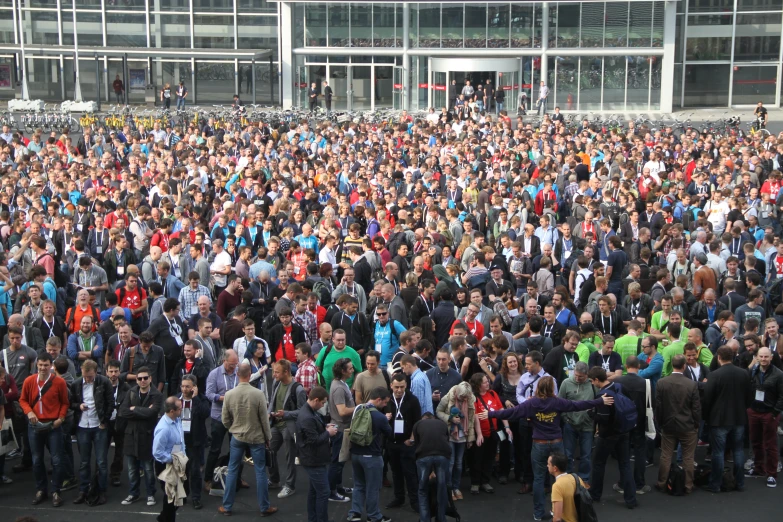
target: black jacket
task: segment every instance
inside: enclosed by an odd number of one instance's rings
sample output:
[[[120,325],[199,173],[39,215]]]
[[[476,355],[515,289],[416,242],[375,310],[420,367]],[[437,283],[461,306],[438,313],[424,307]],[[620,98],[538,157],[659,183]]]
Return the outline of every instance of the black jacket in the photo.
[[[372,269],[366,258],[362,257],[353,266],[355,274],[355,282],[361,286],[365,291],[365,295],[369,296],[373,289],[372,278]]]
[[[761,374],[759,365],[750,369],[752,392],[750,408],[757,412],[762,413],[772,412],[775,416],[780,415],[783,410],[783,371],[771,364],[763,376],[763,385],[761,381]],[[755,393],[759,391],[764,391],[764,402],[755,400]]]
[[[638,302],[636,304],[630,295],[626,295],[623,299],[622,305],[630,314],[633,320],[639,315],[643,316],[649,320],[655,308],[655,303],[649,294],[642,294]],[[638,313],[636,314],[632,313],[635,303],[638,308]]]
[[[421,417],[421,406],[419,400],[407,389],[401,401],[401,409],[400,416],[398,416],[397,401],[393,395],[388,404],[388,410],[392,416],[389,422],[390,427],[394,430],[396,420],[403,420],[403,433],[400,434],[396,433],[386,442],[390,445],[400,445],[410,438],[413,426]]]
[[[189,373],[196,377],[198,389],[198,395],[205,396],[207,384],[207,379],[210,371],[203,359],[197,358]],[[185,369],[185,359],[181,359],[175,366],[169,382],[169,396],[180,396],[181,392],[180,388],[182,377],[186,374]]]
[[[130,389],[130,385],[121,378],[118,381],[116,397],[113,397],[113,407],[118,413],[118,414],[115,420],[115,431],[119,432],[123,432],[127,424],[126,420],[119,417],[119,408],[125,397]],[[113,387],[112,389],[112,394],[114,394]]]
[[[562,383],[567,376],[564,370],[565,362],[565,351],[562,345],[552,349],[543,361],[543,367],[545,371],[555,379],[558,386]],[[579,356],[574,351],[573,356],[574,364],[579,361]]]
[[[96,375],[93,386],[93,396],[95,403],[96,410],[100,423],[108,427],[115,406],[113,388],[110,379],[102,375]],[[81,419],[82,413],[81,406],[84,402],[83,392],[84,378],[76,378],[70,387],[71,408],[74,412],[74,426],[78,426]]]
[[[740,368],[733,364],[726,364],[709,373],[704,393],[703,415],[710,426],[718,427],[743,426],[747,424],[747,409],[750,405],[751,395],[751,386],[749,372]]]
[[[211,403],[202,393],[200,385],[199,386],[199,393],[193,397],[191,407],[191,423],[190,432],[184,432],[186,447],[206,447],[208,435],[206,427],[206,419],[210,417],[210,413]],[[182,400],[181,393],[178,397]]]
[[[284,328],[282,324],[276,324],[271,330],[267,341],[272,358],[272,362],[276,361],[276,353],[284,335]],[[300,343],[308,341],[305,331],[300,325],[295,322],[291,323],[292,328],[291,335],[292,339],[292,343],[295,348]]]
[[[333,329],[342,328],[346,333],[346,344],[358,352],[361,350],[366,350],[370,345],[372,337],[372,332],[366,315],[360,311],[356,313],[356,318],[352,321],[344,312],[340,311],[333,316],[330,323]],[[270,342],[270,350],[274,351]]]
[[[726,305],[720,301],[716,301],[715,305],[716,307],[714,314],[713,320],[706,325],[702,322],[705,320],[709,320],[709,316],[706,303],[703,301],[698,301],[695,306],[691,309],[689,318],[691,326],[699,328],[703,332],[705,332],[710,323],[717,319],[720,312],[726,310]]]
[[[566,326],[559,322],[560,321],[555,320],[553,325],[544,325],[541,331],[541,335],[550,339],[551,339],[551,346],[558,346],[562,344],[562,340],[567,330]],[[541,352],[545,355],[549,352]]]
[[[436,326],[435,335],[436,345],[439,347],[444,345],[449,339],[449,334],[451,327],[454,322],[455,318],[454,303],[450,300],[443,300],[436,306],[431,315],[432,320],[434,321]]]
[[[141,399],[138,386],[134,386],[127,393],[118,411],[118,416],[126,420],[128,425],[125,430],[124,455],[132,456],[142,460],[149,460],[153,458],[152,454],[153,434],[159,418],[163,412],[164,395],[153,386],[143,400]]]
[[[296,420],[296,436],[295,440],[299,451],[299,457],[301,465],[314,467],[319,466],[327,466],[331,461],[331,438],[325,428],[325,423],[321,416],[310,407],[309,403],[305,403],[299,411]]]
[[[418,326],[420,319],[431,315],[435,308],[435,304],[433,299],[427,300],[425,304],[424,296],[418,295],[410,308],[410,326]]]

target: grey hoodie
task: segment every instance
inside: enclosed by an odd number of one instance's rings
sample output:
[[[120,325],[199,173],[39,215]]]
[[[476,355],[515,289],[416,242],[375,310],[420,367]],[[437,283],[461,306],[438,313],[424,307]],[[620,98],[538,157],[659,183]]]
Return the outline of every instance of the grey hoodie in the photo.
[[[592,400],[596,398],[595,390],[589,381],[579,384],[572,376],[563,381],[559,388],[558,397],[565,399],[574,401],[581,400]],[[565,421],[578,431],[593,431],[593,420],[588,411],[580,411],[578,412],[563,413],[562,416]]]

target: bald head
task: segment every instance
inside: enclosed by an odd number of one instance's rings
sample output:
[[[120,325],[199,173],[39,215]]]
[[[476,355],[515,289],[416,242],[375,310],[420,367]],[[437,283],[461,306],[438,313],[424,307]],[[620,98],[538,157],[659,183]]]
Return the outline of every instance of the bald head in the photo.
[[[8,324],[10,326],[20,328],[23,326],[24,320],[23,316],[20,314],[13,314],[9,317]]]

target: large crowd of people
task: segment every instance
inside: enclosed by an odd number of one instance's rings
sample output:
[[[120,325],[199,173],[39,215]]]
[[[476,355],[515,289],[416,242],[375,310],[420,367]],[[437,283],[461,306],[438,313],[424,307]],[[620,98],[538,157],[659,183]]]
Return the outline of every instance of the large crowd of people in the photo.
[[[576,521],[573,496],[583,485],[596,503],[610,490],[631,510],[653,489],[688,494],[700,486],[713,493],[744,489],[746,476],[776,487],[783,388],[779,343],[783,312],[783,244],[780,240],[782,136],[729,138],[631,128],[626,132],[594,128],[586,121],[570,132],[558,107],[539,127],[486,113],[443,112],[417,121],[405,113],[387,126],[311,121],[237,128],[208,120],[193,126],[45,136],[3,128],[0,137],[0,336],[0,416],[20,447],[0,456],[0,483],[9,484],[26,471],[34,474],[33,504],[63,505],[63,492],[74,489],[73,504],[163,504],[159,522],[173,521],[182,502],[200,510],[208,493],[223,497],[216,510],[231,516],[246,466],[254,467],[258,508],[264,517],[278,512],[269,497],[302,496],[310,522],[329,522],[328,503],[350,502],[348,521],[388,522],[408,504],[425,521],[444,518],[466,498],[512,487],[532,496],[534,520]],[[619,482],[604,483],[610,455],[619,464]],[[379,498],[383,485],[392,488],[393,500],[382,509]],[[658,462],[657,480],[646,484],[644,471]],[[346,462],[352,467],[352,487],[343,479]],[[701,463],[695,463],[699,446],[709,446]]]

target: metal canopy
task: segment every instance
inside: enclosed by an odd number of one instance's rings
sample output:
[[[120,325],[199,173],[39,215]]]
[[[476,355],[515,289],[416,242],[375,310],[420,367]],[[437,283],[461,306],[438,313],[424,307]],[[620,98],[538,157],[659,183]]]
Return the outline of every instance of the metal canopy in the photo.
[[[125,55],[132,56],[178,58],[207,58],[232,60],[236,58],[243,59],[253,59],[258,60],[272,55],[271,49],[252,50],[216,49],[166,48],[149,47],[133,48],[125,47],[79,46],[78,50],[80,54],[84,53],[92,56],[96,53],[100,55]],[[25,52],[36,54],[51,54],[55,55],[66,54],[71,54],[75,51],[73,46],[42,45],[25,45]],[[21,51],[20,47],[16,45],[0,45],[0,50],[6,51]]]

